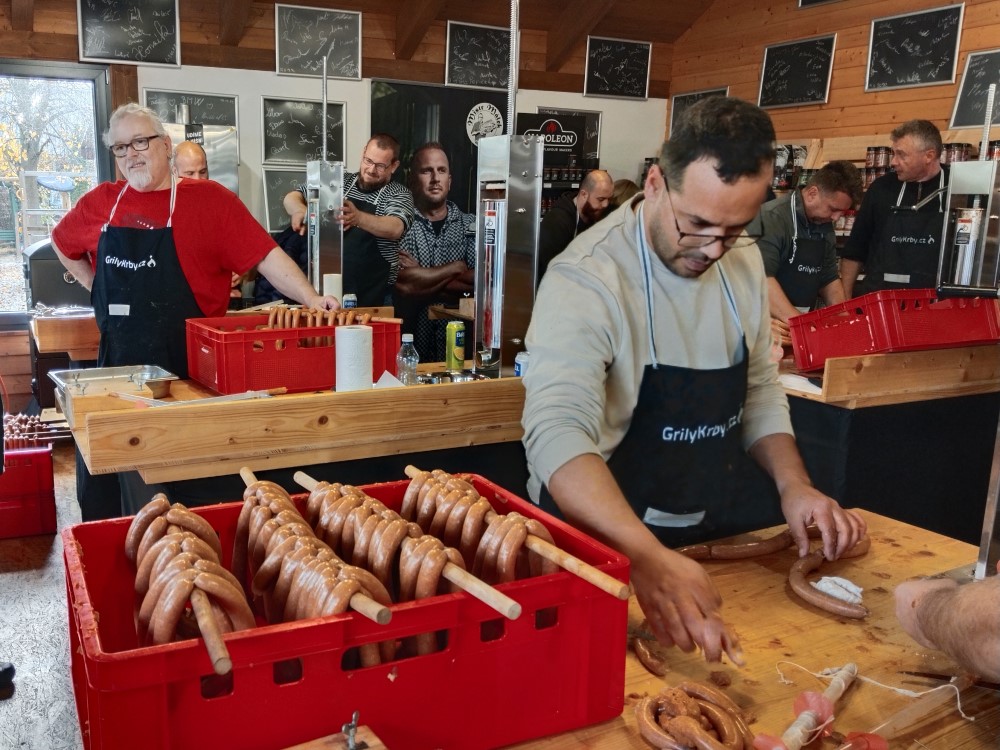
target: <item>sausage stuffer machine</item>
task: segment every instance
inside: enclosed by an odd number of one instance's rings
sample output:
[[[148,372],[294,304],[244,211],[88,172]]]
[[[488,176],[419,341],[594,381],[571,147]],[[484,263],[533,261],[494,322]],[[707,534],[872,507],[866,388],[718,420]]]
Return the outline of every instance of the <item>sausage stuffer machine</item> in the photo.
[[[971,297],[1000,298],[1000,173],[1000,162],[986,159],[996,86],[990,85],[987,97],[986,112],[978,161],[951,163],[943,232],[944,241],[939,261],[937,293],[939,297]],[[1000,425],[998,423],[979,553],[972,573],[976,580],[995,573],[1000,551]],[[967,568],[960,568],[954,577],[967,580]]]

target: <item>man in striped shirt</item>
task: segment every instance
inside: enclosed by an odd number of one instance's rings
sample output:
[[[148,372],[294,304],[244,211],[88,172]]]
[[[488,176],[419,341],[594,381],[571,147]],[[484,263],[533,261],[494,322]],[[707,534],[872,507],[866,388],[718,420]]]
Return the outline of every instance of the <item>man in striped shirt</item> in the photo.
[[[343,225],[343,293],[355,293],[360,307],[380,306],[388,302],[399,269],[399,241],[413,219],[413,199],[409,189],[391,179],[399,164],[399,143],[393,136],[376,132],[365,145],[358,173],[344,173],[344,203],[336,218]],[[292,191],[286,195],[284,204],[294,230],[305,234],[306,199],[303,191]]]

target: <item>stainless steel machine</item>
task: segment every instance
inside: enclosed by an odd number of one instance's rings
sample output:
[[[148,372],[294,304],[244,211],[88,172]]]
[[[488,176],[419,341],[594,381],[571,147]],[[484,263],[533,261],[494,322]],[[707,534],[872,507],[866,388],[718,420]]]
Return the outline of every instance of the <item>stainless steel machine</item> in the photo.
[[[490,377],[500,377],[505,367],[512,367],[516,354],[524,349],[524,339],[530,319],[537,276],[536,260],[539,230],[544,146],[541,137],[501,135],[479,139],[477,219],[476,311],[473,335],[475,370]]]
[[[185,140],[189,140],[202,146],[205,151],[210,178],[226,187],[238,195],[239,191],[239,142],[236,128],[232,126],[194,124],[189,122],[189,106],[181,103],[177,108],[174,123],[164,123],[164,128],[174,146]]]

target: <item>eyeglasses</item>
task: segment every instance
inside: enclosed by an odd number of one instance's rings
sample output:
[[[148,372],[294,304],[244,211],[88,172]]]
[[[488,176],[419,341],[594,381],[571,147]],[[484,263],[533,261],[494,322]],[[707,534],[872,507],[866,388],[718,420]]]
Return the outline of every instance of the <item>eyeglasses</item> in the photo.
[[[363,156],[363,164],[367,167],[373,169],[378,173],[381,173],[387,170],[392,165],[381,163],[375,162],[367,157],[368,156]]]
[[[149,146],[151,140],[162,137],[159,133],[146,137],[139,137],[135,138],[128,143],[118,143],[110,146],[110,150],[114,156],[120,158],[126,156],[129,146],[136,152],[142,152],[148,150]]]
[[[760,239],[762,235],[742,233],[734,235],[718,235],[687,233],[681,230],[673,207],[669,189],[666,190],[678,237],[677,243],[679,247],[692,248],[701,248],[719,242],[727,249],[750,246]]]

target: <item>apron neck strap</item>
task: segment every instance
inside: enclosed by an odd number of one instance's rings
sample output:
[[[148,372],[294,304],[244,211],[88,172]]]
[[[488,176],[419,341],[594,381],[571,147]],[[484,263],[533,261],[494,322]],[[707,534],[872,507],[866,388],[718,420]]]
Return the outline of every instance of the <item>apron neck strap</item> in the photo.
[[[168,219],[166,225],[168,229],[172,226],[172,216],[174,212],[176,200],[176,177],[171,173],[171,193],[170,198]],[[106,222],[102,227],[101,232],[106,231],[112,220],[117,210],[119,204],[123,196],[130,186],[127,181],[125,185],[121,190],[114,204]]]
[[[898,207],[901,205],[905,190],[908,183],[904,182],[901,186],[896,205]],[[940,189],[944,188],[944,169],[939,169],[939,181],[938,188]],[[939,204],[939,211],[944,212],[943,199],[943,193],[939,193],[937,197]]]
[[[790,202],[793,227],[792,248],[792,253],[789,259],[789,264],[793,264],[797,250],[797,243],[798,229],[796,203],[796,196],[798,192],[797,188],[792,192]]]
[[[359,173],[355,173],[349,186],[345,184],[344,191],[345,198],[348,191],[356,185],[360,175]],[[380,188],[372,205],[377,206],[384,190],[388,187],[388,183]]]

